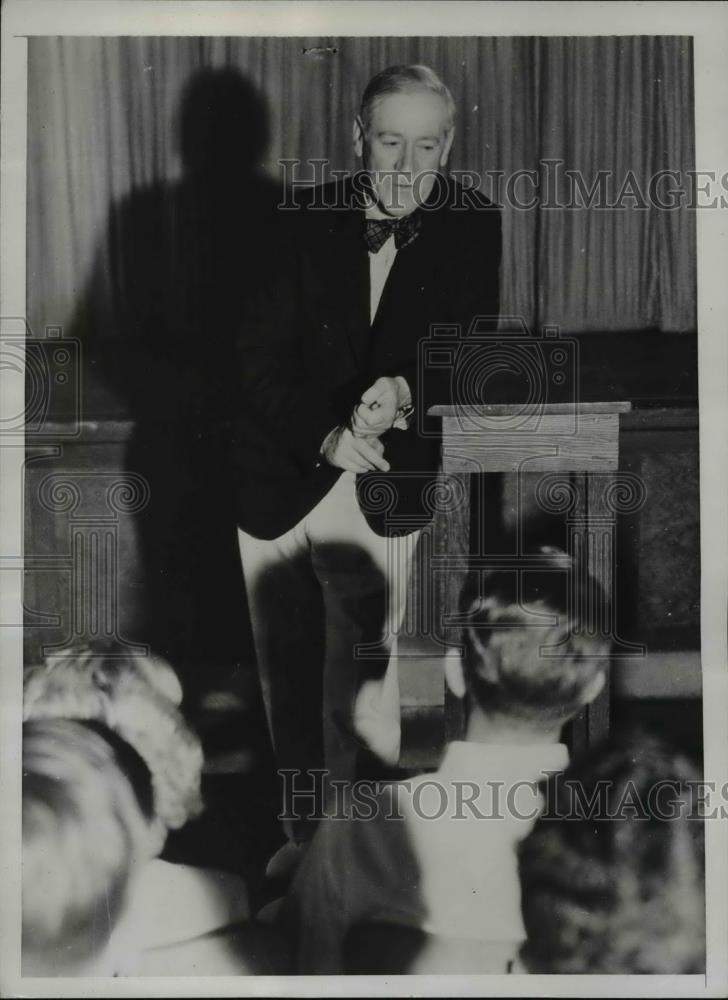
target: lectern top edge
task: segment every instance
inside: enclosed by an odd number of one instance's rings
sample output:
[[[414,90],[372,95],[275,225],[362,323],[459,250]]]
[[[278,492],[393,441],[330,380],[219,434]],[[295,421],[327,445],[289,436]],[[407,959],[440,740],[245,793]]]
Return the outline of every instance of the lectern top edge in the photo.
[[[510,416],[591,414],[613,414],[629,412],[633,405],[628,401],[612,401],[610,402],[592,402],[540,404],[489,404],[467,405],[437,404],[427,410],[429,416],[453,417],[474,416]]]

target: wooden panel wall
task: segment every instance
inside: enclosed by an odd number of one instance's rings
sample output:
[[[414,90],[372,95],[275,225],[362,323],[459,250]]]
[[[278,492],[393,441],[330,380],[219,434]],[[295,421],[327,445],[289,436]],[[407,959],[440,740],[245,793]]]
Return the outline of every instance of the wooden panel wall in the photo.
[[[35,444],[28,451],[26,470],[25,541],[26,662],[37,662],[45,648],[71,641],[105,637],[152,644],[203,687],[230,668],[253,669],[247,613],[232,524],[225,527],[211,509],[201,510],[199,518],[177,517],[167,506],[172,502],[129,465],[130,422],[84,423],[80,436],[56,449]],[[621,467],[643,477],[648,497],[642,510],[621,519],[618,530],[618,621],[624,636],[646,643],[652,659],[620,668],[628,673],[628,687],[642,697],[652,689],[669,696],[671,677],[677,693],[699,689],[694,676],[698,668],[700,580],[697,411],[689,410],[641,411],[622,417]],[[513,477],[488,491],[489,510],[499,503],[506,524],[518,515],[536,538],[563,545],[563,523],[536,518],[533,475],[518,489]],[[410,602],[419,601],[420,578],[414,574]],[[410,692],[413,701],[430,698],[424,690]],[[408,647],[415,655],[421,646],[413,635]],[[427,691],[437,689],[421,675]],[[493,526],[485,521],[486,537]],[[165,516],[172,522],[164,532]]]

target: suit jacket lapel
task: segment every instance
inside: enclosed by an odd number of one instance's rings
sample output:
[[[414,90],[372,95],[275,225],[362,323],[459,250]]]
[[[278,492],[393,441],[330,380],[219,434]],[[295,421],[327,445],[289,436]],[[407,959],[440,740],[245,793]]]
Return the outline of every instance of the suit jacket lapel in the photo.
[[[363,213],[357,210],[352,210],[342,213],[340,237],[332,248],[337,252],[337,265],[339,269],[337,289],[341,317],[345,319],[345,327],[348,339],[359,369],[363,368],[370,338],[370,277],[368,252],[362,235]]]
[[[339,359],[337,367],[360,372],[364,364],[370,335],[369,314],[369,266],[367,249],[361,234],[362,224],[362,213],[356,209],[347,208],[326,211],[316,220],[319,246],[312,248],[312,259],[320,288],[315,297],[318,326],[323,332],[326,350]]]
[[[425,221],[417,238],[412,244],[398,251],[384,287],[373,325],[370,341],[370,358],[373,354],[381,362],[388,363],[387,359],[398,354],[398,343],[403,337],[409,342],[412,323],[420,328],[423,315],[430,321],[437,318],[430,310],[439,286],[438,270],[442,268],[447,250],[441,238],[440,227],[434,217]]]

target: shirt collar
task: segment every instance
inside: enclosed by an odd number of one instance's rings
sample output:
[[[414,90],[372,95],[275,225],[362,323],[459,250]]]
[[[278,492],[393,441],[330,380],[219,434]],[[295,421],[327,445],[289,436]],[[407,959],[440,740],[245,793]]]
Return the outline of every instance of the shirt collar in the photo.
[[[548,772],[564,770],[569,763],[568,750],[563,743],[549,743],[522,745],[490,744],[473,742],[455,741],[448,745],[438,772],[448,777],[482,779],[484,774],[512,774],[523,780],[541,780]]]

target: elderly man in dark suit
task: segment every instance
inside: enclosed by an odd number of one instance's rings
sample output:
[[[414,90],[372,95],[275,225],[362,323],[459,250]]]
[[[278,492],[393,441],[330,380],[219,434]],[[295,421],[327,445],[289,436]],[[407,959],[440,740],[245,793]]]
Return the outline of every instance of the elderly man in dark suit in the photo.
[[[501,241],[499,212],[482,196],[443,174],[454,136],[454,105],[449,91],[432,70],[421,65],[387,68],[369,81],[354,126],[354,147],[364,171],[311,192],[303,205],[292,199],[289,232],[277,272],[260,292],[241,339],[241,410],[233,449],[238,472],[239,541],[264,694],[279,768],[307,770],[325,764],[332,778],[353,778],[358,743],[389,765],[398,761],[400,738],[396,635],[403,619],[410,564],[420,528],[428,522],[427,491],[437,472],[438,436],[422,433],[428,405],[448,400],[447,378],[436,391],[418,375],[418,346],[435,324],[468,328],[475,316],[497,317]]]

